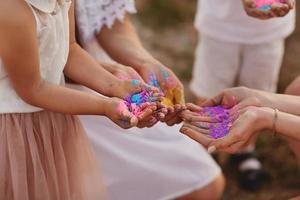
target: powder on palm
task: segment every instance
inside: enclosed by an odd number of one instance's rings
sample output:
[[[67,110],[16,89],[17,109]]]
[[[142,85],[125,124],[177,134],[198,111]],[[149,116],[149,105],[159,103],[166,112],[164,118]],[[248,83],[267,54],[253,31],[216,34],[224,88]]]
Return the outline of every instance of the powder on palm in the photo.
[[[126,104],[130,112],[132,112],[135,116],[139,116],[142,112],[141,106],[143,103],[147,103],[156,102],[157,98],[155,97],[153,97],[153,91],[142,90],[141,92],[131,95],[125,99]]]
[[[229,109],[227,109],[222,106],[215,106],[211,107],[204,107],[200,114],[203,116],[209,117],[213,119],[214,120],[219,121],[215,123],[211,123],[209,126],[210,136],[216,139],[224,137],[229,133],[230,128],[232,125],[232,120],[229,113]]]
[[[261,10],[270,10],[272,6],[273,3],[284,3],[284,0],[255,0],[256,7]]]

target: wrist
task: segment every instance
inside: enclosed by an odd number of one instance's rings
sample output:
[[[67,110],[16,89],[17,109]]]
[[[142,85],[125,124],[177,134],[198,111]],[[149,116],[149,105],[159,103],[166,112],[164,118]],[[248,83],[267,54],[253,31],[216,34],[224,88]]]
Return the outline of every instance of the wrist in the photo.
[[[274,127],[274,123],[275,113],[274,109],[267,107],[259,107],[261,108],[257,108],[258,120],[257,119],[258,126],[260,130],[265,129],[272,130]]]
[[[110,101],[108,100],[111,98],[104,96],[99,96],[97,104],[97,112],[98,110],[97,115],[99,115],[106,116],[107,115]]]
[[[119,79],[115,81],[114,82],[114,83],[112,87],[111,88],[111,92],[110,90],[111,95],[109,96],[113,97],[117,97],[122,99],[124,98],[123,94],[124,95],[125,88],[124,83],[125,85],[125,81]]]
[[[102,107],[100,115],[108,116],[109,111],[110,107],[111,98],[107,97],[102,97],[101,102],[101,109]]]
[[[154,58],[150,55],[146,54],[147,55],[140,55],[136,57],[131,66],[136,70],[139,72],[140,71],[143,69],[148,68],[149,66],[153,67],[151,66],[160,66],[161,64]]]

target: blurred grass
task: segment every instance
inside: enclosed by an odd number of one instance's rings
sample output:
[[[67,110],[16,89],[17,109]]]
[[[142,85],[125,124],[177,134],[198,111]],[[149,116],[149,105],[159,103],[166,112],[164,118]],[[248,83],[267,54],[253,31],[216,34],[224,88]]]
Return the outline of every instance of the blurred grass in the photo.
[[[193,26],[193,22],[196,9],[196,0],[185,1],[179,0],[141,0],[136,1],[139,13],[133,18],[144,44],[156,58],[160,60],[168,66],[172,68],[179,77],[187,86],[191,76],[195,50],[197,42],[197,33]],[[300,174],[299,169],[295,161],[293,153],[289,150],[288,146],[284,141],[277,137],[272,139],[269,134],[262,134],[257,141],[257,148],[263,163],[265,167],[271,176],[271,182],[265,186],[262,191],[255,193],[251,193],[241,190],[237,187],[235,174],[233,169],[226,164],[226,156],[223,155],[220,163],[224,170],[225,175],[227,176],[228,188],[228,199],[258,200],[279,199],[286,199],[300,194]],[[300,20],[297,20],[297,28],[293,35],[286,40],[286,51],[280,76],[279,85],[279,92],[283,92],[289,83],[300,74]],[[187,96],[190,101],[192,99],[192,95],[189,91],[188,87],[186,87]],[[297,4],[297,10],[300,11],[300,4]]]

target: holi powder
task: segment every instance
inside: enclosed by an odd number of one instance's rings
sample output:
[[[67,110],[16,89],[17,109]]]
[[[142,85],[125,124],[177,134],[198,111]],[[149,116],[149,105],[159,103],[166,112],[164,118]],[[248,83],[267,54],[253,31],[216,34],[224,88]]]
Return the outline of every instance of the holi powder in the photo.
[[[166,84],[168,88],[172,88],[176,86],[176,82],[175,81],[170,75],[168,71],[162,68],[161,67],[160,71],[164,81]]]
[[[211,123],[209,126],[210,136],[216,139],[224,137],[228,134],[233,122],[231,118],[229,113],[229,109],[227,109],[222,106],[215,106],[211,107],[204,107],[202,111],[199,113],[203,116],[210,117],[218,121],[217,123]]]
[[[156,76],[155,74],[151,74],[149,78],[149,80],[148,84],[155,87],[160,89],[161,91],[161,89]]]
[[[270,10],[272,6],[273,3],[283,3],[286,1],[284,0],[255,0],[256,6],[258,9],[263,10]]]
[[[139,116],[142,112],[141,104],[146,103],[156,102],[156,99],[158,98],[153,97],[153,91],[148,91],[144,90],[139,93],[134,94],[126,98],[125,99],[125,103],[130,112],[134,114],[135,116]]]

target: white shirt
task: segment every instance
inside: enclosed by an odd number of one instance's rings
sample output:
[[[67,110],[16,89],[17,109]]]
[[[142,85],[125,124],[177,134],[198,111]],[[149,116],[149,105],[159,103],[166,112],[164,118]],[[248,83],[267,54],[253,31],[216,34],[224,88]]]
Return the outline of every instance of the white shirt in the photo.
[[[38,41],[39,45],[39,53],[40,71],[42,78],[46,81],[57,85],[62,84],[64,67],[67,61],[69,50],[69,27],[68,12],[71,2],[62,1],[61,5],[58,4],[56,0],[41,1],[39,0],[27,0],[28,5],[31,7],[36,20]],[[16,113],[35,112],[43,109],[32,106],[23,101],[16,93],[11,84],[0,57],[0,113]],[[18,55],[14,56],[18,59]]]
[[[195,26],[201,33],[217,39],[225,41],[249,44],[254,44],[268,42],[278,39],[285,38],[293,32],[295,28],[295,10],[291,11],[288,15],[282,18],[277,18],[266,20],[260,20],[246,15],[241,0],[199,0],[198,5],[198,9],[196,17]]]

